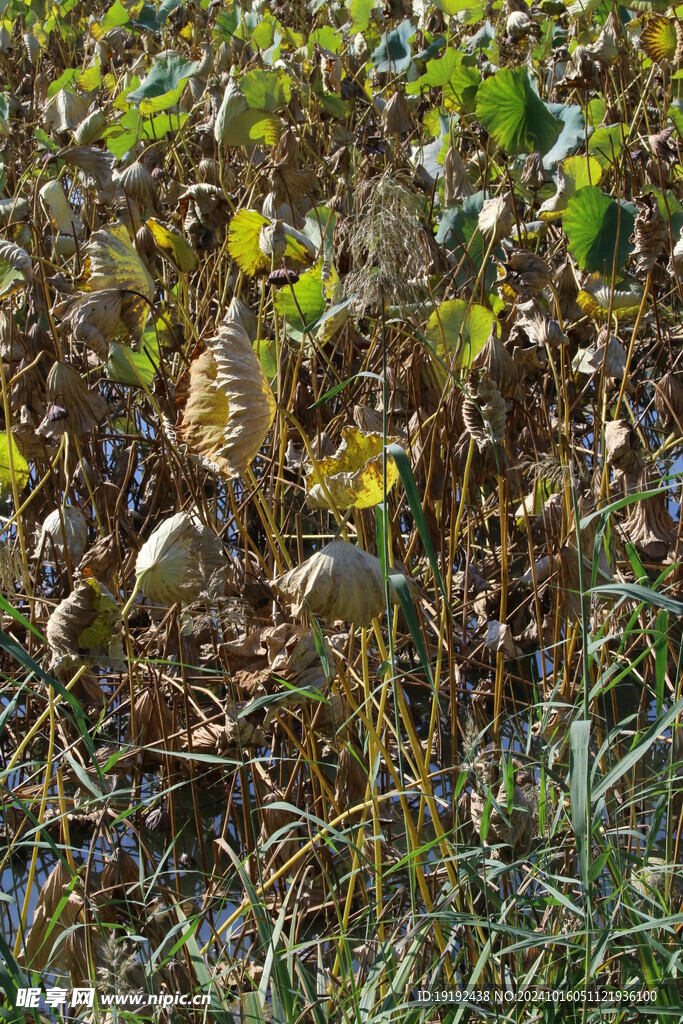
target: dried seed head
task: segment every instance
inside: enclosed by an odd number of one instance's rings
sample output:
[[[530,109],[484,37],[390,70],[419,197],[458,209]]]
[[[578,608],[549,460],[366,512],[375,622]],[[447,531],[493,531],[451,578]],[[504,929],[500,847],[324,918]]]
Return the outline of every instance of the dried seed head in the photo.
[[[423,200],[415,192],[405,179],[386,171],[378,178],[370,179],[360,185],[355,196],[353,222],[349,225],[348,246],[353,268],[346,276],[344,290],[347,296],[354,296],[354,306],[359,313],[380,308],[382,300],[400,302],[411,301],[417,293],[417,286],[426,276],[422,242],[423,234]]]

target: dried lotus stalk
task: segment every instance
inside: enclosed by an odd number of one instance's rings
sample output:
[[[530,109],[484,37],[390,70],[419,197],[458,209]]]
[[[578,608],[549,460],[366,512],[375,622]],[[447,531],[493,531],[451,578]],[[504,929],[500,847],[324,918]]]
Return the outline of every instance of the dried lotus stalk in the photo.
[[[270,386],[245,330],[236,323],[228,321],[222,325],[216,337],[208,340],[205,347],[196,350],[189,370],[178,383],[176,395],[181,408],[177,437],[208,467],[229,479],[243,474],[257,454],[274,419],[276,403]]]

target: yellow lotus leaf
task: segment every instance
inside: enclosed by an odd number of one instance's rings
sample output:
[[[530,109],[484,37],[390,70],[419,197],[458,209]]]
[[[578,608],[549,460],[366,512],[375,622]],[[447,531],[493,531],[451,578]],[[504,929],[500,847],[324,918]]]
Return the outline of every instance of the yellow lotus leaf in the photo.
[[[12,434],[4,431],[0,433],[0,498],[4,499],[12,495],[12,478],[14,477],[18,494],[22,491],[29,479],[29,467],[27,461],[21,453]]]
[[[613,290],[610,282],[603,279],[599,273],[593,273],[586,281],[577,296],[577,303],[586,315],[600,322],[606,322],[611,314],[622,321],[635,320],[642,300],[643,288],[634,278],[625,277],[615,283]]]
[[[150,310],[150,304],[154,297],[155,283],[131,242],[126,227],[120,223],[92,233],[85,253],[84,270],[77,283],[86,292],[97,292],[110,289],[118,289],[122,295],[121,320],[136,342],[141,338]]]
[[[309,471],[305,482],[309,504],[318,507],[329,507],[321,484],[322,480],[337,508],[367,508],[375,506],[383,501],[383,437],[381,433],[364,433],[352,425],[343,429],[341,444],[334,454],[317,462]],[[387,491],[393,487],[398,477],[398,468],[390,455],[387,461]]]
[[[191,246],[181,234],[169,228],[154,218],[148,218],[147,225],[151,231],[157,246],[161,251],[177,268],[181,273],[191,273],[197,268],[197,261]]]
[[[237,212],[231,221],[228,231],[228,252],[243,273],[251,276],[270,267],[270,257],[261,251],[259,243],[262,228],[272,222],[256,210],[243,209]],[[293,269],[310,266],[315,254],[314,248],[307,239],[288,225],[284,225],[286,244],[284,256],[288,266]]]
[[[228,321],[220,327],[218,335],[196,349],[190,367],[178,382],[176,396],[181,411],[176,435],[208,468],[228,478],[242,475],[259,450],[274,419],[276,404],[271,388],[246,332],[238,323]]]

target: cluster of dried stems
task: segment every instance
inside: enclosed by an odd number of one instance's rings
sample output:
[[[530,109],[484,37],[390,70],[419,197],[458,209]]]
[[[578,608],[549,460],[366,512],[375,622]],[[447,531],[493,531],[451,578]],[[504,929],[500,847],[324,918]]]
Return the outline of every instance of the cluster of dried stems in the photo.
[[[412,10],[396,2],[374,12],[365,43],[342,4],[320,5],[313,24],[303,6],[284,2],[239,24],[231,5],[184,3],[150,29],[135,4],[122,25],[79,3],[46,30],[23,4],[2,43],[0,250],[2,582],[2,815],[3,929],[19,968],[114,990],[191,991],[212,982],[218,1020],[260,987],[280,1021],[359,1020],[353,1002],[367,985],[367,1007],[382,1007],[396,980],[395,1008],[431,975],[444,988],[477,974],[495,986],[526,976],[572,987],[601,928],[615,934],[592,976],[622,987],[632,960],[658,977],[643,937],[672,954],[680,908],[681,746],[674,711],[681,692],[680,464],[683,430],[680,254],[672,218],[683,200],[678,142],[665,121],[673,86],[668,62],[644,64],[618,17],[554,20],[581,43],[569,56],[540,46],[541,9],[491,4],[492,36],[500,67],[531,60],[545,100],[605,106],[604,125],[623,125],[622,148],[603,159],[603,192],[636,203],[627,277],[581,271],[560,220],[572,183],[559,170],[555,187],[539,153],[509,159],[470,113],[451,119],[433,175],[425,164],[441,87],[406,96],[402,75],[374,71],[369,51]],[[673,707],[667,726],[605,790],[596,828],[573,811],[582,790],[574,724],[591,723],[586,755],[604,779],[654,719]],[[172,59],[194,61],[169,109],[143,107],[132,122],[125,92]],[[426,4],[412,52],[442,35],[464,52],[477,29]],[[241,140],[251,73],[287,79],[279,101],[256,112],[256,144]],[[475,345],[473,322],[490,310],[489,340]],[[455,334],[446,313],[454,299],[465,308]],[[268,64],[275,18],[281,68]],[[457,212],[454,230],[435,239],[437,227]],[[601,870],[584,878],[586,848]],[[405,1020],[441,1019],[435,1006]]]

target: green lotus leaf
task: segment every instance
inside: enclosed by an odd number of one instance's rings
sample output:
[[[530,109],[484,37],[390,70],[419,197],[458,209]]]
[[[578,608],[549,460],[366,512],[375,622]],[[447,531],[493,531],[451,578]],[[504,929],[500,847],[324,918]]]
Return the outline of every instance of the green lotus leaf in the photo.
[[[596,186],[588,186],[580,190],[570,199],[563,218],[563,226],[569,241],[569,250],[581,269],[610,275],[616,250],[618,268],[624,265],[631,251],[629,239],[633,232],[635,217],[632,205],[623,202],[619,203]]]
[[[534,90],[525,68],[508,69],[504,67],[479,85],[476,100],[476,116],[484,128],[507,153],[514,155],[537,150],[545,154],[553,147],[562,130],[562,123],[556,118]]]

